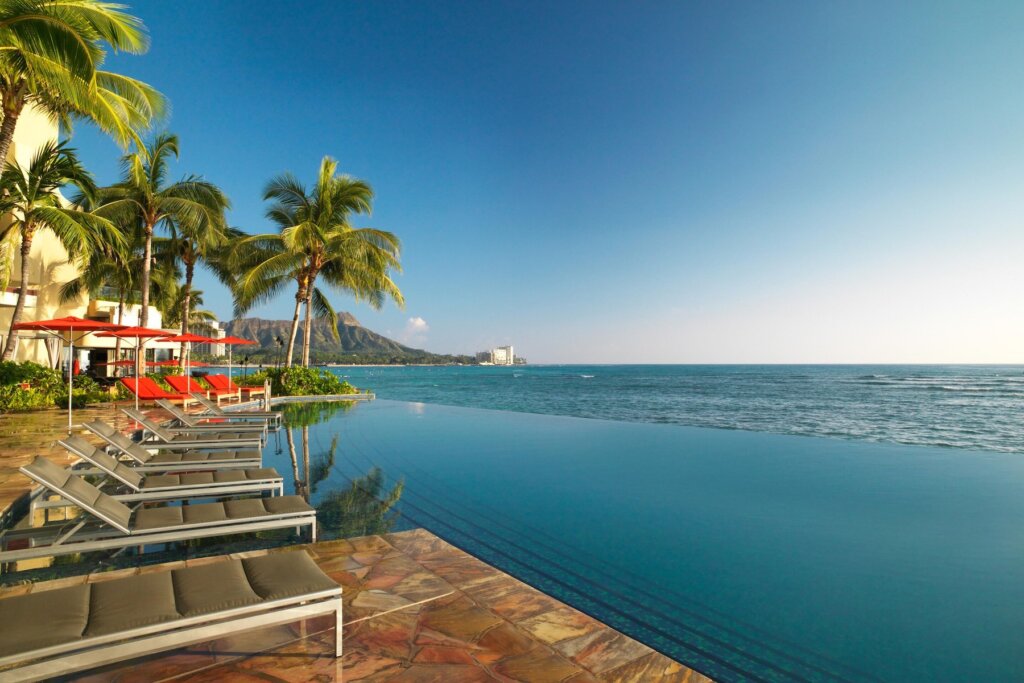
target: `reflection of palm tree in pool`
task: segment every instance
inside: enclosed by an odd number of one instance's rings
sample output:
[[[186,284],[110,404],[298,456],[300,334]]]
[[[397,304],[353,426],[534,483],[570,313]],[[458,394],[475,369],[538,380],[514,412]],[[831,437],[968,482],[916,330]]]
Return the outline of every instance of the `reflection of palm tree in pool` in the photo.
[[[293,482],[295,489],[295,495],[300,495],[304,497],[303,488],[303,482],[299,475],[298,460],[293,435],[291,428],[286,428],[286,437],[288,444],[293,474]]]
[[[399,514],[395,508],[402,494],[404,482],[399,481],[386,491],[386,481],[382,471],[374,466],[365,476],[352,479],[347,487],[341,490],[327,492],[317,505],[318,523],[323,533],[331,537],[348,537],[384,533],[392,529]],[[304,497],[308,502],[317,491],[318,485],[327,480],[334,467],[340,438],[335,434],[328,451],[313,457],[311,453],[309,427],[324,421],[336,413],[350,410],[356,403],[347,401],[326,403],[297,403],[284,406],[284,419],[296,494]],[[302,455],[301,469],[293,431],[296,427],[300,430]]]
[[[337,436],[332,441],[331,449],[311,471],[311,464],[309,434],[309,426],[323,421],[335,413],[348,411],[356,404],[351,401],[339,402],[299,403],[285,405],[283,409],[286,435],[292,467],[295,493],[309,501],[318,483],[327,477],[334,462],[337,445]],[[301,429],[303,467],[301,476],[293,432],[296,427]]]
[[[327,493],[316,507],[319,526],[329,536],[342,538],[384,533],[392,529],[399,514],[394,508],[403,493],[404,481],[398,481],[389,492],[385,492],[385,478],[380,468],[374,467],[364,476],[353,479],[347,488]]]
[[[328,477],[335,463],[339,439],[337,434],[332,439],[331,445],[327,452],[319,455],[314,461],[311,467],[307,472],[306,478],[309,483],[309,493],[311,496],[316,494],[318,485]]]

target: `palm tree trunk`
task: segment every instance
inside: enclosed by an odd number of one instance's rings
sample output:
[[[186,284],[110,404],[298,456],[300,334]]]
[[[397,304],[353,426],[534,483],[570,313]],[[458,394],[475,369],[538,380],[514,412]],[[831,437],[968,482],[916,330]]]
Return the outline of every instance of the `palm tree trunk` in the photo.
[[[19,322],[23,314],[29,281],[30,265],[29,258],[33,237],[31,227],[22,233],[21,256],[21,279],[17,301],[11,320],[9,333],[2,356],[3,362],[12,360],[18,344],[18,333],[14,328],[15,324]]]
[[[298,460],[291,428],[287,428],[286,433],[293,472],[293,480],[296,495],[301,495],[302,488],[302,483],[299,477]]]
[[[304,338],[302,360],[302,367],[309,367],[310,356],[311,330],[312,319],[311,314],[311,300],[312,288],[306,298],[305,305]]]
[[[153,223],[147,222],[144,231],[144,256],[142,266],[140,316],[140,327],[148,327],[150,291],[151,264],[152,254],[152,243],[154,228]],[[143,374],[143,360],[137,353],[136,360],[136,376],[140,378]]]
[[[117,319],[117,324],[122,326],[125,307],[125,291],[122,287],[119,291],[119,295]],[[117,337],[115,344],[115,355],[114,360],[116,364],[120,360],[120,354],[122,341],[122,337]],[[117,377],[120,373],[120,366],[115,364],[114,369],[114,376]],[[136,340],[137,346],[140,340]]]
[[[296,295],[296,303],[291,327],[288,347],[286,361],[286,367],[291,367],[298,327],[299,318],[301,306],[305,296],[304,290],[300,288],[299,292]]]
[[[310,465],[309,426],[302,426],[302,433],[303,460],[304,474],[304,496],[308,504],[311,492]]]
[[[182,336],[189,333],[189,323],[191,292],[192,281],[194,274],[194,263],[190,262],[186,262],[186,273],[183,291],[181,332]],[[188,350],[186,350],[187,342],[182,342],[179,357],[179,368],[184,370],[186,358],[186,354],[190,354],[190,344]]]
[[[3,120],[0,124],[0,172],[2,172],[6,166],[8,153],[12,142],[17,122],[24,105],[24,98],[19,94],[15,94],[4,98],[3,109]]]

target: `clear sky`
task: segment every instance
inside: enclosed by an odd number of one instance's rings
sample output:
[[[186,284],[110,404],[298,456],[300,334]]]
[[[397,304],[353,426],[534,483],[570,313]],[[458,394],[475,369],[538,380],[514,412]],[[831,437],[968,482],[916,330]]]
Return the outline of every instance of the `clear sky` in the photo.
[[[168,128],[181,136],[183,155],[176,172],[201,174],[225,188],[234,203],[230,222],[253,233],[267,231],[260,191],[270,177],[288,169],[311,183],[321,156],[335,155],[344,171],[370,181],[377,194],[374,215],[357,223],[394,231],[403,239],[405,310],[370,311],[337,294],[335,308],[351,311],[369,328],[435,352],[470,352],[509,342],[532,362],[1024,362],[1024,3],[454,2],[128,1],[149,27],[153,45],[147,56],[114,57],[112,66],[165,91],[174,106]],[[106,183],[115,181],[117,148],[84,125],[73,138],[88,166]],[[231,298],[211,277],[202,276],[207,307],[228,319]],[[261,317],[290,318],[291,296],[253,312]]]

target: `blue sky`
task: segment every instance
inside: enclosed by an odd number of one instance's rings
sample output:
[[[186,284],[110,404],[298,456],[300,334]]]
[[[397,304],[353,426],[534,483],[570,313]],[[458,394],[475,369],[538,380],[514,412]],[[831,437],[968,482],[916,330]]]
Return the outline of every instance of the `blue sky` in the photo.
[[[1019,3],[635,3],[149,2],[131,3],[150,28],[152,47],[147,56],[116,56],[111,66],[159,87],[173,102],[168,128],[181,136],[180,174],[199,173],[222,186],[233,200],[231,223],[252,232],[266,231],[261,191],[268,178],[287,169],[310,181],[323,154],[337,157],[343,170],[371,182],[377,194],[374,214],[360,223],[394,231],[403,239],[405,310],[371,311],[337,294],[333,302],[374,330],[436,352],[469,352],[509,342],[533,362],[1024,362],[1024,230],[1024,40],[1024,6]],[[103,183],[116,179],[118,149],[83,124],[73,141]],[[202,277],[207,307],[228,318],[231,298],[211,277]],[[252,314],[287,319],[292,299],[284,297]]]

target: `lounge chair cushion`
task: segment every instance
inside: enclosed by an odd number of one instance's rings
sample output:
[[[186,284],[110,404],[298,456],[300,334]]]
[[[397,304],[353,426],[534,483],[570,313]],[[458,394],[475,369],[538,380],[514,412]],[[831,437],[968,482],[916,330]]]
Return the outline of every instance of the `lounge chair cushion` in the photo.
[[[21,468],[25,472],[30,474],[42,481],[53,491],[60,492],[87,510],[95,511],[125,530],[131,517],[131,509],[101,491],[76,475],[41,456],[37,456],[32,463]]]
[[[173,580],[178,612],[185,617],[196,616],[259,603],[261,599],[251,588],[240,561],[222,561],[173,571]]]
[[[281,478],[274,468],[257,468],[255,469],[235,469],[177,474],[155,475],[147,477],[144,482],[143,489],[148,490],[160,488],[206,486],[218,484],[244,483],[250,481],[273,479]]]
[[[113,633],[178,619],[179,615],[175,603],[174,589],[170,572],[153,572],[110,581],[99,582],[92,584],[88,625],[84,635],[88,637]]]
[[[154,507],[140,509],[136,512],[132,527],[132,532],[149,531],[157,529],[187,525],[205,524],[272,515],[309,512],[313,509],[299,496],[279,496],[270,498],[256,498],[179,506]]]
[[[0,623],[3,627],[3,635],[0,639],[0,657],[58,644],[80,638],[86,628],[89,616],[90,586],[82,585],[27,594],[0,600]]]
[[[265,600],[273,600],[338,588],[337,584],[323,573],[305,551],[288,551],[273,553],[260,557],[244,559],[242,563],[250,584],[255,592]]]
[[[242,450],[230,450],[206,451],[192,450],[174,453],[159,453],[151,457],[149,463],[155,465],[185,463],[202,463],[241,460],[252,460],[259,461],[261,457],[261,451],[252,449],[244,449]]]
[[[279,514],[300,513],[312,511],[312,509],[301,496],[291,495],[285,496],[277,496],[261,499],[268,512],[272,514]]]
[[[61,442],[67,450],[94,464],[120,481],[137,490],[139,489],[144,478],[130,467],[118,461],[118,459],[108,454],[102,449],[95,446],[80,436],[70,436]]]

